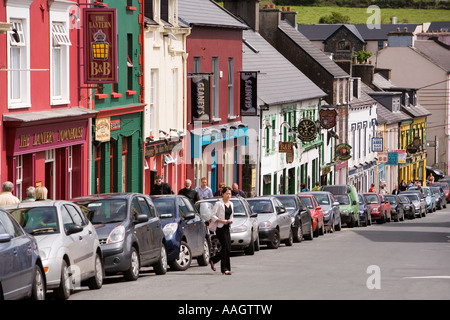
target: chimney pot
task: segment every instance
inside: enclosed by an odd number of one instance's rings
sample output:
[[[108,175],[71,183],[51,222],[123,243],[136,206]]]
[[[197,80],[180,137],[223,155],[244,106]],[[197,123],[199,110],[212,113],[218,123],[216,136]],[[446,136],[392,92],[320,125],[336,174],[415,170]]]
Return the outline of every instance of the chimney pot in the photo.
[[[270,7],[270,8],[275,9],[276,7],[276,5],[275,4],[271,4]]]
[[[287,7],[287,11],[291,12],[289,11],[291,11],[291,7]]]

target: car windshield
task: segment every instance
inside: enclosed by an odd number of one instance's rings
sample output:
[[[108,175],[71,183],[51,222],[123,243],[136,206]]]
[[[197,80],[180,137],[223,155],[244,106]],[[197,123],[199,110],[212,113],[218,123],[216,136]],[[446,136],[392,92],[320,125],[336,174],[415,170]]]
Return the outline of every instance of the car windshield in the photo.
[[[434,195],[435,194],[440,194],[440,192],[439,188],[432,187],[431,189]]]
[[[121,222],[125,220],[127,216],[127,201],[124,199],[96,199],[89,201],[82,201],[76,202],[88,218],[93,224],[104,224],[117,222]]]
[[[408,198],[404,196],[399,196],[400,203],[407,204],[411,203],[410,202]]]
[[[247,215],[244,206],[240,200],[236,199],[231,199],[231,201],[233,204],[233,217],[246,217]]]
[[[309,197],[301,196],[299,197],[304,204],[305,205],[310,209],[314,209],[313,202],[312,204],[312,199]]]
[[[46,207],[32,207],[12,209],[8,211],[23,228],[27,233],[34,235],[54,233],[59,233],[59,224],[58,222],[56,208],[52,206]]]
[[[249,198],[248,202],[253,212],[258,213],[270,213],[274,212],[274,209],[271,201],[269,200],[264,200],[260,199],[250,200]]]
[[[292,197],[277,197],[277,198],[282,204],[285,208],[285,209],[289,211],[297,209],[296,208],[296,200]]]
[[[156,198],[152,198],[152,200],[155,206],[158,216],[162,219],[174,218],[176,216],[175,199],[177,198],[160,198],[154,197]]]
[[[404,195],[412,201],[419,201],[419,199],[417,195],[413,194],[406,194]]]
[[[449,190],[449,187],[447,183],[444,183],[440,184],[432,184],[433,186],[435,185],[437,186],[442,187],[443,190]]]
[[[360,194],[358,194],[359,204],[361,205],[365,204],[363,196]]]
[[[366,199],[367,203],[372,204],[376,204],[380,203],[377,195],[373,194],[374,195],[370,194],[366,194],[368,195],[364,195],[365,199]]]
[[[397,204],[396,198],[393,196],[385,196],[385,197],[389,202],[392,206],[393,205]]]
[[[348,195],[335,195],[335,199],[340,203],[338,204],[347,205],[345,204],[350,204],[350,200]]]
[[[329,206],[331,205],[330,200],[327,194],[314,194],[314,196],[320,206]]]
[[[205,217],[210,215],[215,204],[218,200],[219,199],[210,199],[212,200],[197,202],[196,207],[200,213],[202,217],[205,216]],[[230,200],[233,204],[233,217],[246,217],[248,216],[244,206],[242,202],[238,199],[230,199]]]
[[[425,196],[431,196],[431,192],[429,188],[422,188],[423,192]]]

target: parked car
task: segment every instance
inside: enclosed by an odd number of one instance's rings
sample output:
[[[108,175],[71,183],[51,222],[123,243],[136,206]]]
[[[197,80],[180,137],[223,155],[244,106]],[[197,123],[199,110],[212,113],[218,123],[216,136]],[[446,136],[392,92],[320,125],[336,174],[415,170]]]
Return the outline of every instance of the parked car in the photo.
[[[425,197],[427,206],[427,209],[429,213],[436,211],[436,198],[431,191],[429,187],[425,186],[421,186],[422,192]],[[414,190],[421,191],[417,188],[419,187],[411,187],[406,191],[412,191]]]
[[[372,221],[376,221],[378,223],[385,223],[387,219],[386,207],[380,195],[375,193],[364,193],[362,194],[366,201],[368,205],[371,218]]]
[[[450,187],[449,183],[448,183],[444,181],[440,181],[431,184],[430,187],[442,187],[443,190],[446,196],[446,199],[448,203],[450,200]]]
[[[277,249],[282,241],[288,246],[292,246],[293,242],[293,236],[291,226],[291,219],[288,211],[283,206],[281,202],[275,196],[262,196],[264,197],[248,198],[246,199],[252,211],[253,212],[257,213],[257,218],[259,229],[259,240],[261,244],[267,244],[268,248]]]
[[[189,268],[193,259],[196,258],[199,265],[204,266],[209,265],[210,253],[210,248],[207,229],[204,222],[190,200],[186,197],[181,195],[160,195],[151,197],[161,222],[166,241],[167,257],[169,266],[174,270],[183,271]]]
[[[328,227],[331,232],[336,231],[341,231],[341,217],[339,205],[339,202],[336,201],[332,193],[325,191],[313,191],[308,194],[312,194],[318,203],[318,204],[322,209],[324,216],[324,223],[325,227]]]
[[[385,197],[387,195],[379,194],[380,198],[381,198],[381,202],[384,204],[386,216],[386,220],[387,222],[391,222],[392,220],[392,216],[391,212],[392,212],[391,206],[389,202]]]
[[[46,276],[46,288],[54,291],[55,295],[58,299],[69,299],[74,281],[80,283],[86,280],[90,289],[98,289],[102,287],[104,275],[103,256],[96,230],[77,205],[68,201],[59,200],[55,201],[46,201],[26,202],[4,208],[16,219],[26,232],[34,236],[37,242]]]
[[[404,216],[410,219],[415,219],[416,210],[414,205],[410,199],[406,196],[404,194],[400,194],[398,195],[400,203],[402,203],[404,210]]]
[[[425,217],[426,215],[427,210],[427,206],[426,201],[424,195],[419,191],[415,191],[411,190],[409,191],[403,191],[398,195],[403,195],[409,198],[413,204],[415,208],[415,213],[418,218]]]
[[[26,298],[30,297],[36,300],[45,300],[46,288],[46,281],[45,274],[36,239],[31,235],[25,232],[15,219],[8,213],[0,208],[0,300],[12,300]]]
[[[257,213],[254,213],[245,199],[241,197],[236,197],[232,196],[230,200],[233,204],[234,213],[233,214],[234,221],[230,228],[231,242],[231,246],[232,250],[244,250],[245,255],[253,255],[255,251],[260,251],[259,234],[259,229],[257,217]],[[221,197],[220,198],[204,199],[196,202],[195,206],[205,221],[209,221],[211,212],[214,205]],[[215,237],[212,237],[213,251],[214,252],[218,251],[217,246],[220,245]]]
[[[365,198],[362,194],[358,194],[359,205],[359,209],[360,225],[365,226],[371,225],[372,223],[369,204]]]
[[[340,210],[342,222],[346,224],[347,227],[352,227],[359,226],[359,204],[358,197],[356,189],[353,185],[326,185],[322,187],[321,191],[329,191],[334,195],[336,200],[340,203]],[[347,195],[347,197],[340,197],[336,197],[339,195]]]
[[[281,202],[288,212],[291,218],[291,225],[294,241],[295,242],[301,242],[304,237],[304,239],[313,240],[313,219],[310,211],[299,198],[297,195],[276,195],[276,198]]]
[[[442,187],[434,186],[430,186],[430,189],[437,200],[437,209],[441,210],[442,208],[446,208],[447,206],[447,201],[446,196]]]
[[[385,200],[386,198],[389,203],[391,208],[391,216],[394,220],[395,221],[404,221],[405,214],[405,210],[403,204],[397,195],[385,195]]]
[[[298,196],[310,211],[313,218],[313,235],[314,237],[318,237],[320,235],[324,235],[325,226],[324,225],[324,215],[321,207],[318,203],[314,196],[312,194],[300,193]]]
[[[106,275],[122,273],[126,280],[133,281],[138,279],[141,266],[152,266],[157,275],[166,274],[168,266],[167,261],[166,242],[161,223],[152,201],[149,196],[138,193],[112,193],[92,195],[76,198],[72,201],[80,206],[97,230],[104,256]]]

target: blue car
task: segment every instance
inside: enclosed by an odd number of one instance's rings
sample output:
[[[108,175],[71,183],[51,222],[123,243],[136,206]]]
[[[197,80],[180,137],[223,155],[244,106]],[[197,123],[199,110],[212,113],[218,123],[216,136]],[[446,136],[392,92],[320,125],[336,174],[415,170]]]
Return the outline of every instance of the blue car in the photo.
[[[199,265],[204,266],[209,265],[210,253],[210,243],[206,226],[200,215],[191,202],[187,197],[180,195],[160,195],[151,197],[162,224],[167,246],[168,265],[174,270],[183,271],[189,268],[193,259],[196,258]]]
[[[360,225],[365,226],[371,225],[372,224],[370,210],[369,205],[366,199],[362,194],[358,194],[359,204],[359,209]]]
[[[46,291],[46,281],[44,269],[40,257],[37,243],[34,237],[25,232],[10,214],[0,209],[0,299],[10,300],[30,297],[36,300],[44,300]]]

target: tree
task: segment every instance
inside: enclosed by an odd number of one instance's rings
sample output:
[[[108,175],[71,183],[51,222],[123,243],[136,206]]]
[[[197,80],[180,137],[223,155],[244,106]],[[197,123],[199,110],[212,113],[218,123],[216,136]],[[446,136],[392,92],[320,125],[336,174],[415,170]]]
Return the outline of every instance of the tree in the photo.
[[[322,24],[346,24],[350,23],[350,17],[346,15],[344,15],[338,12],[331,12],[331,14],[326,16],[322,16],[319,20],[319,23]]]

